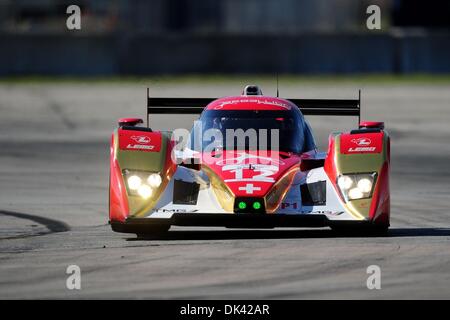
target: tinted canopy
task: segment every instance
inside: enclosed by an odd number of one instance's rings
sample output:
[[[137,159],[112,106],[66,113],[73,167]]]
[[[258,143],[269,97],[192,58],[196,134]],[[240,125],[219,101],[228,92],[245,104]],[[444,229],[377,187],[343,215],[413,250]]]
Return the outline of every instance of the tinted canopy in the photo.
[[[300,153],[315,149],[315,143],[310,128],[304,119],[302,113],[297,109],[290,110],[205,110],[191,132],[191,136],[190,143],[191,149],[199,151],[200,145],[204,151],[212,142],[217,146],[227,149],[233,148],[236,150],[274,150],[287,152]],[[218,141],[219,137],[223,141]]]

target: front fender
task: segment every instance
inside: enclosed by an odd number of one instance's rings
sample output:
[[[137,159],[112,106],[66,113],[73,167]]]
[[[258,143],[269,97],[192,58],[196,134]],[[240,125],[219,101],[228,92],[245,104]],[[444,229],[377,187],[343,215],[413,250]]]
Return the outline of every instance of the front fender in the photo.
[[[389,224],[390,206],[389,176],[390,162],[390,139],[387,131],[381,130],[357,130],[346,133],[337,133],[330,135],[328,155],[325,161],[324,169],[346,208],[350,212],[359,220],[366,220],[382,224]],[[371,197],[364,199],[345,201],[337,184],[337,178],[342,174],[348,174],[369,173],[376,172],[376,178]]]
[[[123,222],[129,217],[141,217],[155,206],[165,188],[176,170],[176,165],[172,160],[171,156],[173,145],[170,139],[170,133],[166,132],[154,132],[145,128],[134,127],[127,129],[127,127],[120,127],[114,131],[111,138],[110,155],[110,206],[109,215],[111,221],[116,221]],[[135,194],[128,192],[124,174],[125,170],[131,171],[160,174],[162,181],[160,187],[153,189],[151,198],[145,199]]]

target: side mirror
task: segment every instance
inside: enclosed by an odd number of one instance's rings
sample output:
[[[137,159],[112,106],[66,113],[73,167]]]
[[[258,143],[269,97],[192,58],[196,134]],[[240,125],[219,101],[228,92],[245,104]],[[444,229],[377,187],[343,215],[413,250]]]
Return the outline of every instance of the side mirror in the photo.
[[[143,122],[144,121],[140,118],[122,118],[118,120],[118,123],[119,127],[126,126],[135,126],[138,124],[142,124]]]
[[[384,122],[368,121],[361,121],[359,124],[359,128],[362,129],[379,129],[383,130],[384,128]]]

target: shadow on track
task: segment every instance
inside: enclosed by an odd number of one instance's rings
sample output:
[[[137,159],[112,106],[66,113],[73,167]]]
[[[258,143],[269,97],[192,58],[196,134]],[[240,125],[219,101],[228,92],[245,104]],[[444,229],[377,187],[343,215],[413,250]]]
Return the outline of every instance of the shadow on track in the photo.
[[[23,234],[17,236],[0,238],[1,239],[16,239],[25,238],[44,235],[48,234],[55,233],[70,231],[70,227],[63,222],[57,220],[35,215],[23,213],[4,210],[0,210],[0,215],[12,217],[31,221],[40,224],[49,230],[44,232],[33,233],[32,230],[25,228]]]
[[[388,233],[384,235],[368,234],[363,232],[345,233],[339,233],[335,231],[326,229],[273,230],[197,230],[185,231],[181,230],[171,231],[161,234],[150,235],[145,237],[133,238],[127,238],[127,241],[169,240],[228,240],[251,239],[291,239],[330,238],[346,238],[350,237],[357,238],[378,237],[378,238],[413,237],[435,237],[450,236],[450,228],[391,228]]]

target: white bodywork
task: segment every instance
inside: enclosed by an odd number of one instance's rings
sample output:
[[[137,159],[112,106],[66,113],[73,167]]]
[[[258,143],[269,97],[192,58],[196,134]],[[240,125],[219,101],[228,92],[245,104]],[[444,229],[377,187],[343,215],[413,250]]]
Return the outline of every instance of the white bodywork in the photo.
[[[325,172],[323,166],[309,171],[297,173],[289,190],[286,194],[275,214],[303,215],[326,215],[329,220],[358,220],[347,212],[340,198]],[[203,171],[198,171],[179,166],[160,199],[153,210],[149,213],[148,218],[157,218],[166,219],[171,218],[174,213],[196,213],[200,214],[215,213],[227,213],[221,206],[218,201],[207,176]],[[177,204],[173,204],[173,198],[174,180],[181,180],[187,182],[195,182],[201,185],[196,205]],[[300,188],[301,184],[318,182],[321,181],[326,181],[326,205],[314,206],[302,206],[302,202]]]

